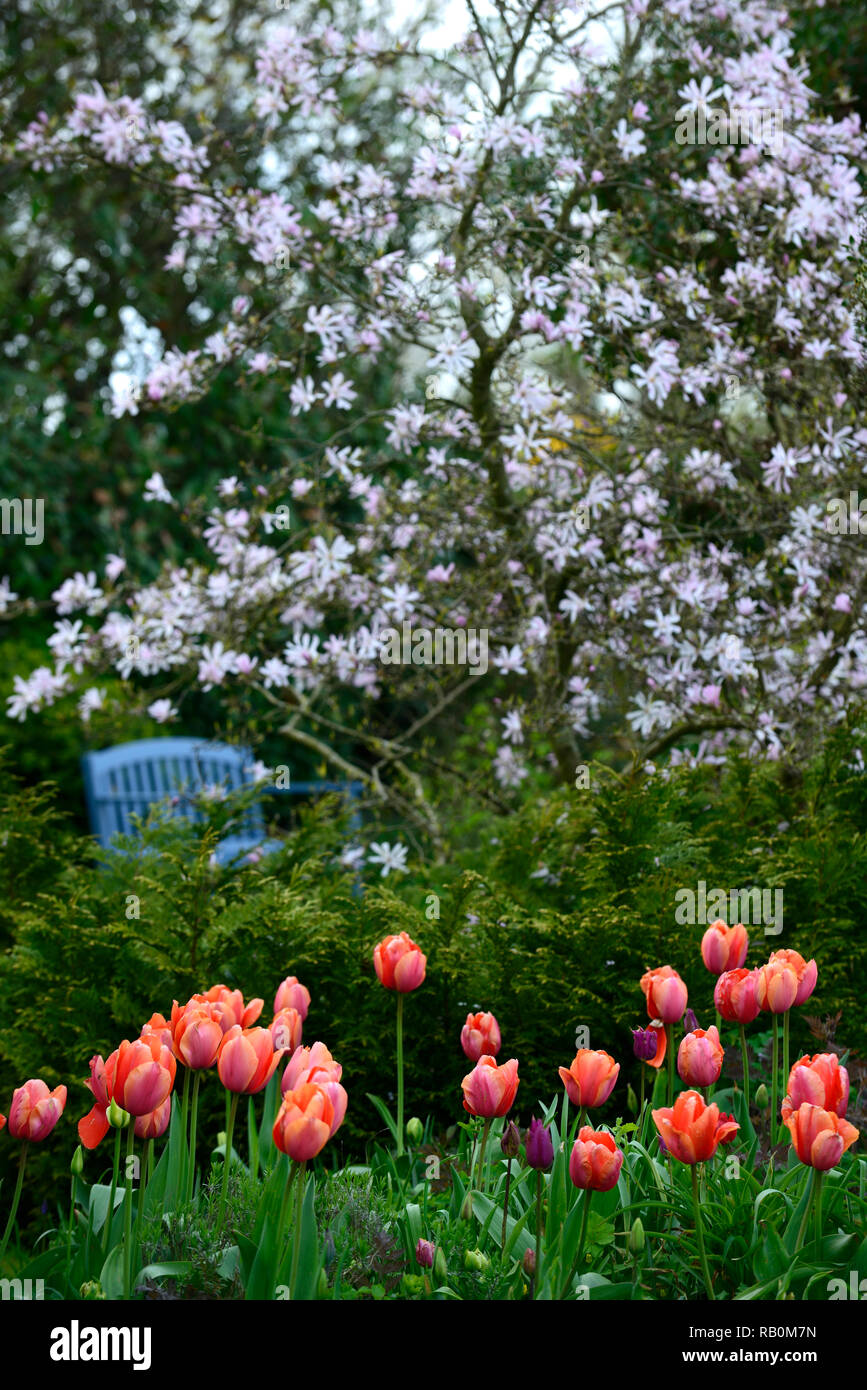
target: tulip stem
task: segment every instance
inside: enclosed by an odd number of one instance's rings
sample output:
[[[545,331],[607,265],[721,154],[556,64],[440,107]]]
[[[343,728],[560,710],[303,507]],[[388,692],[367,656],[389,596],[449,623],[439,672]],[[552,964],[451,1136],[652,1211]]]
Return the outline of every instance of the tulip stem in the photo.
[[[640,1137],[642,1127],[644,1114],[645,1100],[645,1067],[643,1062],[639,1062],[640,1072],[640,1101],[637,1131]]]
[[[778,1035],[778,1016],[775,1012],[772,1016],[772,1083],[771,1110],[769,1130],[769,1142],[771,1149],[776,1142],[779,1119],[777,1104],[778,1091],[779,1040]]]
[[[801,1247],[806,1230],[810,1214],[813,1209],[816,1184],[818,1173],[817,1169],[810,1169],[810,1193],[805,1203],[803,1215],[795,1245],[793,1255],[797,1254]]]
[[[227,1201],[232,1150],[232,1141],[236,1115],[240,1097],[240,1093],[234,1092],[230,1103],[227,1123],[224,1162],[224,1170],[220,1206],[217,1227],[217,1236],[221,1235],[225,1217]]]
[[[306,1174],[306,1161],[299,1164],[299,1179],[296,1189],[295,1223],[292,1262],[290,1280],[290,1300],[294,1300],[296,1287],[301,1245],[301,1231],[303,1208],[303,1202]]]
[[[533,1299],[537,1299],[542,1267],[542,1218],[543,1214],[542,1201],[542,1190],[543,1182],[541,1169],[537,1169],[536,1176],[536,1261],[534,1273],[533,1292]]]
[[[739,1025],[743,1075],[743,1084],[747,1119],[749,1120],[750,1091],[749,1059],[744,1024]]]
[[[179,1196],[182,1201],[185,1196],[187,1184],[188,1160],[189,1155],[187,1150],[188,1134],[189,1094],[191,1069],[185,1066],[181,1105],[181,1127],[182,1133],[181,1160],[181,1172],[179,1176]]]
[[[189,1171],[187,1176],[186,1195],[186,1203],[192,1203],[195,1186],[198,1098],[202,1072],[196,1069],[192,1091],[189,1156]]]
[[[586,1238],[592,1193],[592,1189],[586,1188],[584,1192],[584,1201],[578,1247],[572,1267],[567,1273],[560,1296],[560,1301],[564,1300],[568,1291],[573,1278],[580,1271]]]
[[[0,1247],[0,1261],[2,1261],[14,1225],[23,1185],[28,1145],[26,1139],[22,1144],[20,1155],[16,1185],[13,1196],[11,1208]]]
[[[120,1163],[121,1143],[122,1132],[120,1128],[116,1128],[112,1177],[108,1204],[106,1212],[103,1235],[103,1250],[104,1256],[108,1254],[111,1229]]]
[[[813,1187],[812,1202],[814,1217],[814,1238],[818,1245],[822,1237],[822,1197],[824,1172],[816,1168]]]
[[[665,1026],[667,1049],[668,1073],[667,1101],[668,1108],[673,1105],[674,1085],[674,1067],[673,1026],[671,1023],[666,1023]]]
[[[693,1204],[696,1230],[701,1267],[709,1299],[714,1301],[715,1297],[711,1281],[705,1248],[700,1208],[697,1164],[691,1164],[691,1169]]]
[[[491,1118],[486,1118],[484,1122],[479,1156],[478,1173],[478,1181],[479,1191],[483,1193],[486,1188],[486,1178],[484,1162],[487,1143],[491,1122]]]
[[[131,1117],[129,1122],[125,1171],[124,1245],[124,1285],[125,1297],[128,1301],[131,1297],[132,1263],[132,1179],[134,1164],[135,1120]]]
[[[404,1066],[403,1043],[403,1018],[404,994],[399,992],[397,996],[397,1157],[403,1156],[404,1150],[404,1127],[403,1123],[404,1105]]]
[[[784,1097],[788,1092],[790,1046],[790,1011],[786,1010],[783,1016],[783,1047],[782,1051],[783,1069],[783,1093]],[[781,1138],[785,1139],[786,1135],[785,1126],[780,1129]]]
[[[143,1221],[144,1199],[145,1189],[147,1185],[151,1153],[153,1146],[153,1139],[145,1139],[144,1149],[141,1164],[139,1182],[139,1195],[136,1226],[136,1243],[140,1246]]]
[[[512,1159],[510,1155],[507,1159],[507,1169],[505,1187],[502,1230],[501,1250],[505,1250],[507,1230],[507,1220],[511,1175]]]

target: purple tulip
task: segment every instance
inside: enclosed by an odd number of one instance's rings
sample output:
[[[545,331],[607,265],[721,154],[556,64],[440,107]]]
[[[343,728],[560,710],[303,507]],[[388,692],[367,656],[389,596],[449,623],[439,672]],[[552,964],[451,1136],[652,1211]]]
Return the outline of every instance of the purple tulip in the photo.
[[[432,1268],[434,1264],[435,1254],[435,1244],[423,1238],[419,1238],[416,1248],[415,1254],[417,1262],[420,1266],[427,1268]]]
[[[536,1170],[547,1171],[552,1167],[554,1158],[553,1144],[549,1130],[538,1119],[533,1118],[525,1135],[526,1157],[528,1165]]]
[[[658,1030],[649,1028],[647,1029],[633,1029],[633,1046],[634,1054],[640,1061],[649,1061],[656,1057],[658,1038]]]

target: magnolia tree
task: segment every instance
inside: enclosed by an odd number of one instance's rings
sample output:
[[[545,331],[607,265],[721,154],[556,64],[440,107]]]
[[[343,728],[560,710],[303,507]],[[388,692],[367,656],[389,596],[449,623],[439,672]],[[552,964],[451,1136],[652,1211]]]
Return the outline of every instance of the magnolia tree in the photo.
[[[182,726],[185,702],[214,691],[326,761],[433,828],[421,777],[450,766],[447,738],[470,705],[489,722],[476,741],[499,800],[537,765],[570,782],[602,731],[637,760],[720,757],[732,743],[768,759],[797,756],[859,696],[867,680],[867,549],[857,495],[867,443],[853,390],[863,359],[849,293],[862,199],[858,179],[867,146],[856,116],[836,123],[814,108],[808,73],[793,51],[786,14],[761,0],[632,0],[600,7],[549,0],[500,0],[491,11],[469,4],[465,33],[446,48],[289,5],[262,37],[248,119],[262,174],[256,186],[236,186],[220,175],[220,133],[152,119],[140,95],[79,91],[63,121],[38,120],[7,147],[37,171],[63,162],[122,171],[159,189],[178,236],[167,262],[188,285],[204,282],[215,264],[236,266],[239,292],[225,321],[191,326],[187,344],[166,344],[140,380],[115,376],[110,408],[148,429],[148,416],[207,393],[218,373],[233,373],[239,390],[280,392],[291,446],[281,473],[258,474],[253,434],[213,496],[185,506],[190,557],[143,581],[129,556],[109,555],[103,573],[75,573],[55,593],[57,620],[48,664],[16,679],[8,714],[17,719],[71,696],[87,720],[121,689],[133,708]],[[367,163],[363,153],[389,111],[388,162]],[[146,492],[155,508],[175,508],[171,478],[155,473]]]

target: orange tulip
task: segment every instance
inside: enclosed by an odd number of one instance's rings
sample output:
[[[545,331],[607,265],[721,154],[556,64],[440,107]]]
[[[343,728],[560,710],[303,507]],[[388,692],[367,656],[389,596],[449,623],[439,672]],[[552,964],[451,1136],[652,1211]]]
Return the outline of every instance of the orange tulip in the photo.
[[[652,1111],[652,1118],[667,1149],[677,1160],[689,1164],[705,1161],[713,1156],[719,1143],[728,1140],[740,1127],[732,1120],[722,1118],[717,1104],[708,1105],[696,1090],[687,1090],[678,1096],[673,1106]]]
[[[78,1121],[77,1129],[81,1143],[89,1150],[94,1149],[103,1139],[109,1128],[107,1113],[112,1097],[109,1079],[113,1077],[117,1056],[117,1049],[110,1056],[106,1063],[99,1054],[92,1057],[90,1063],[90,1077],[85,1083],[95,1098],[95,1103],[87,1115]]]
[[[284,1054],[282,1050],[275,1050],[270,1030],[262,1027],[243,1029],[236,1023],[225,1035],[220,1045],[217,1060],[218,1073],[225,1089],[238,1094],[255,1095],[266,1086]]]
[[[762,1010],[778,1014],[785,1013],[795,1004],[799,987],[798,973],[794,966],[774,953],[766,964],[759,967],[756,991],[758,1001]]]
[[[176,1072],[176,1059],[156,1033],[132,1042],[125,1040],[118,1047],[113,1073],[108,1079],[112,1097],[121,1108],[134,1116],[144,1115],[159,1108],[171,1092]]]
[[[373,957],[377,976],[385,987],[403,993],[412,992],[424,982],[426,968],[426,957],[405,931],[397,935],[388,935],[374,948]]]
[[[607,1192],[616,1185],[625,1155],[616,1145],[612,1136],[606,1131],[594,1131],[589,1125],[580,1129],[569,1159],[569,1170],[571,1181],[577,1188],[603,1192]]]
[[[311,1000],[310,991],[294,976],[290,976],[282,981],[276,993],[274,1003],[274,1015],[278,1014],[285,1008],[294,1008],[300,1015],[302,1022],[306,1019]]]
[[[171,1021],[166,1020],[161,1013],[154,1013],[148,1021],[143,1025],[140,1035],[141,1039],[151,1034],[157,1034],[162,1042],[169,1048],[173,1048],[173,1027]]]
[[[260,1016],[264,1005],[264,1000],[257,997],[245,1005],[241,990],[229,990],[227,986],[220,984],[212,987],[202,996],[193,996],[198,1001],[217,1004],[223,1013],[224,1032],[232,1026],[237,1025],[244,1029],[251,1027]]]
[[[677,1059],[677,1067],[680,1077],[688,1086],[697,1087],[709,1086],[717,1081],[721,1073],[724,1054],[724,1050],[720,1044],[718,1030],[714,1025],[707,1029],[697,1029],[685,1035],[680,1044]]]
[[[470,1114],[485,1118],[504,1116],[513,1104],[519,1083],[517,1059],[511,1059],[500,1067],[491,1056],[482,1056],[474,1069],[462,1080],[463,1106]]]
[[[836,1166],[843,1154],[859,1136],[859,1131],[845,1119],[828,1110],[816,1105],[805,1103],[791,1113],[785,1121],[791,1135],[792,1143],[798,1158],[802,1163],[822,1172],[826,1171]]]
[[[153,1139],[161,1137],[168,1127],[171,1116],[172,1103],[170,1095],[157,1110],[135,1118],[134,1123],[135,1135],[142,1139]]]
[[[678,1021],[682,1018],[687,1006],[688,998],[687,987],[677,972],[671,967],[666,965],[646,972],[641,978],[640,985],[646,999],[649,1019],[660,1019],[663,1023],[668,1024]]]
[[[800,1006],[811,996],[816,986],[818,973],[816,961],[812,959],[808,962],[796,951],[789,949],[782,949],[771,953],[769,963],[782,962],[795,971],[798,982],[797,992],[794,1002],[794,1006]]]
[[[757,969],[736,968],[725,972],[719,976],[714,989],[714,1000],[715,1006],[721,1017],[727,1021],[745,1024],[753,1021],[758,1016],[759,1008],[757,993],[759,974]]]
[[[481,1012],[476,1014],[469,1014],[461,1033],[461,1044],[465,1054],[471,1062],[477,1062],[482,1055],[497,1056],[501,1046],[501,1037],[497,1020],[492,1013]]]
[[[303,1018],[296,1008],[287,1006],[277,1012],[269,1027],[275,1048],[286,1051],[294,1052],[301,1045]]]
[[[341,1081],[342,1066],[334,1060],[328,1048],[321,1042],[317,1041],[310,1047],[300,1046],[294,1050],[288,1062],[281,1080],[281,1089],[284,1094],[306,1081]]]
[[[609,1098],[617,1079],[620,1067],[607,1052],[587,1049],[579,1049],[569,1069],[561,1067],[557,1070],[572,1104],[580,1108],[593,1108],[601,1105]]]
[[[746,958],[749,942],[748,936],[743,924],[738,924],[730,928],[719,918],[707,928],[702,938],[701,945],[701,953],[704,964],[709,970],[718,975],[724,972],[742,967]]]
[[[0,1113],[0,1130],[1,1132],[7,1122],[6,1116]]]
[[[785,1123],[800,1106],[808,1103],[834,1113],[839,1117],[845,1117],[849,1095],[849,1077],[846,1068],[841,1066],[836,1055],[829,1053],[803,1057],[792,1066],[787,1083],[787,1093],[782,1104],[781,1115]]]
[[[12,1137],[35,1142],[43,1141],[53,1130],[64,1110],[67,1097],[67,1088],[63,1084],[51,1091],[42,1079],[30,1079],[14,1091],[8,1118],[8,1129]]]
[[[180,1013],[175,1024],[173,1038],[173,1048],[175,1056],[192,1070],[200,1070],[212,1067],[215,1063],[224,1036],[223,1013],[217,1004],[190,1003]]]
[[[311,1082],[305,1082],[286,1094],[273,1126],[273,1139],[276,1146],[296,1162],[308,1162],[321,1151],[339,1125],[332,1100],[324,1086]]]

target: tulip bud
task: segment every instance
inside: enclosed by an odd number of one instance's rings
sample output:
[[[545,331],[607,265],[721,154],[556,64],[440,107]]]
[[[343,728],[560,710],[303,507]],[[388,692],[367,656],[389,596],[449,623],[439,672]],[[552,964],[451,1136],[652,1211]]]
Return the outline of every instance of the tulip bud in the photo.
[[[227,1131],[219,1131],[217,1134],[217,1147],[225,1147],[227,1138]]]
[[[434,1261],[434,1273],[436,1278],[443,1284],[448,1278],[448,1270],[445,1256],[441,1246],[437,1246]]]
[[[524,1273],[530,1278],[535,1277],[536,1265],[536,1258],[535,1251],[532,1247],[528,1247],[525,1251],[522,1262],[522,1268]]]
[[[417,1263],[424,1268],[433,1268],[435,1257],[435,1247],[432,1242],[423,1238],[419,1238],[416,1246],[415,1255]]]
[[[80,1297],[84,1300],[92,1301],[95,1300],[103,1300],[107,1297],[98,1280],[90,1280],[82,1284],[79,1291]]]
[[[462,1204],[460,1215],[460,1219],[468,1221],[472,1219],[473,1212],[472,1199],[472,1189],[468,1188]]]
[[[423,1138],[424,1130],[422,1123],[418,1117],[413,1117],[406,1123],[406,1134],[411,1143],[418,1145]]]
[[[83,1173],[84,1163],[84,1154],[81,1145],[76,1147],[70,1162],[70,1171],[73,1176],[79,1176]]]
[[[635,1114],[638,1110],[638,1104],[637,1097],[630,1083],[627,1090],[627,1105],[630,1112]]]
[[[755,1101],[758,1108],[763,1110],[769,1106],[769,1097],[767,1088],[763,1082],[757,1089],[755,1095]]]
[[[628,1238],[628,1246],[629,1252],[633,1257],[637,1257],[644,1251],[645,1245],[645,1234],[643,1224],[639,1216],[632,1223]]]
[[[505,1157],[509,1159],[513,1159],[518,1155],[520,1148],[520,1135],[515,1123],[511,1120],[506,1127],[501,1139],[501,1149]]]
[[[127,1128],[132,1118],[130,1114],[122,1109],[112,1097],[108,1110],[108,1121],[111,1126],[118,1129],[123,1129]]]
[[[685,1033],[694,1032],[699,1027],[695,1013],[691,1008],[688,1008],[685,1013],[683,1021],[683,1025]]]
[[[479,1272],[484,1272],[490,1267],[490,1259],[479,1249],[465,1251],[464,1264],[468,1270]]]

